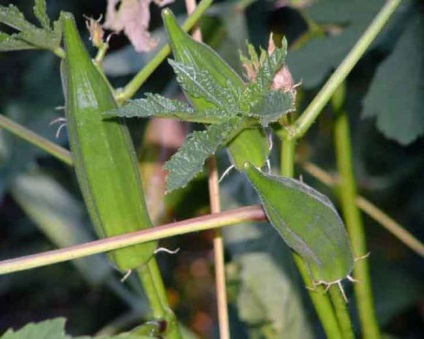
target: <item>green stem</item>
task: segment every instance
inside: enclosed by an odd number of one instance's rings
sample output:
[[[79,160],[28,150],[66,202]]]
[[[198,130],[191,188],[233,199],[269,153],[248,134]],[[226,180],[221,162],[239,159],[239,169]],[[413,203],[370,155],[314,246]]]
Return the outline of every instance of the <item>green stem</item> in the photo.
[[[145,67],[125,86],[123,90],[116,95],[116,100],[121,104],[132,98],[142,85],[148,78],[165,59],[171,51],[169,44],[166,44]],[[212,4],[213,0],[202,0],[197,6],[195,10],[190,17],[187,18],[182,27],[185,31],[189,31],[197,22],[210,5]]]
[[[322,286],[317,286],[312,290],[311,280],[306,267],[302,259],[298,255],[294,255],[294,258],[299,271],[307,287],[311,290],[309,294],[322,325],[326,334],[328,339],[338,339],[343,338],[342,334],[339,328],[338,322],[332,305]],[[281,175],[288,177],[294,177],[295,148],[295,140],[284,139],[282,145]]]
[[[51,51],[54,53],[54,54],[63,60],[65,59],[66,55],[65,51],[60,47],[57,48]]]
[[[356,204],[357,191],[352,162],[352,151],[348,116],[346,112],[339,112],[335,124],[335,133],[336,155],[340,177],[340,196],[342,209],[348,232],[351,240],[354,256],[358,258],[367,254],[366,242],[361,214]],[[354,273],[354,277],[360,281],[354,285],[359,315],[362,328],[363,337],[368,338],[380,338],[380,333],[374,309],[370,278],[369,273],[368,260],[364,259],[356,262]]]
[[[172,311],[167,297],[166,290],[156,259],[152,258],[147,264],[138,270],[139,279],[141,280],[143,288],[149,301],[149,304],[153,312],[153,319],[160,321],[165,321],[167,325],[166,336],[165,338],[174,339],[182,338],[175,315]],[[160,324],[158,324],[159,328]]]
[[[298,139],[303,136],[313,123],[338,87],[345,79],[359,60],[364,54],[379,33],[400,4],[402,0],[391,0],[386,2],[383,7],[360,38],[352,49],[319,92],[301,115],[293,125],[288,127],[287,133],[287,137],[293,139]]]
[[[76,259],[95,254],[102,253],[138,244],[184,234],[222,227],[240,223],[264,221],[266,217],[262,207],[257,205],[236,209],[215,214],[199,217],[139,231],[102,239],[82,244],[13,259],[0,261],[0,275],[21,271]]]
[[[354,339],[354,333],[353,333],[351,320],[346,306],[346,302],[340,290],[338,285],[333,285],[329,290],[329,292],[336,314],[341,331],[343,335],[343,338],[348,339]]]
[[[72,165],[72,158],[70,152],[45,138],[16,123],[2,115],[0,115],[0,127],[7,130],[16,136],[46,151],[61,161],[69,165]]]

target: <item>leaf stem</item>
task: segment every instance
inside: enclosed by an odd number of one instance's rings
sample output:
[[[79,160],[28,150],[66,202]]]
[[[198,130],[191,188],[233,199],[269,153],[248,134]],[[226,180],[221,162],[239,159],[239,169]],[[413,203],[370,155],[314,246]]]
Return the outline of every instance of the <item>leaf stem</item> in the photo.
[[[352,160],[352,153],[349,122],[347,113],[343,111],[339,111],[335,123],[335,132],[336,154],[338,168],[340,175],[340,185],[343,189],[340,190],[341,205],[344,218],[351,241],[354,256],[358,258],[367,254],[366,242],[362,218],[356,204],[357,192]],[[368,260],[364,259],[357,262],[354,269],[354,276],[359,282],[354,285],[355,292],[362,329],[362,335],[366,338],[380,338],[380,333],[374,309],[370,278],[369,273]]]
[[[306,267],[302,259],[298,255],[294,254],[294,259],[300,273],[307,287],[311,290],[309,294],[322,325],[326,334],[328,339],[339,339],[343,337],[338,324],[333,307],[327,295],[326,295],[322,286],[312,287],[309,275]],[[284,139],[282,144],[281,167],[281,175],[288,177],[293,177],[294,175],[295,147],[296,141],[291,139]]]
[[[166,338],[173,339],[178,339],[182,338],[175,315],[171,309],[168,300],[165,287],[156,259],[152,258],[149,262],[137,270],[140,281],[141,280],[143,288],[149,301],[149,305],[153,311],[153,318],[156,320],[166,321]]]
[[[76,259],[91,255],[118,249],[141,243],[152,241],[183,234],[195,232],[247,222],[254,222],[267,220],[265,214],[261,206],[257,205],[226,211],[212,215],[208,215],[143,230],[107,238],[69,247],[26,256],[18,258],[0,261],[0,275],[21,271]]]
[[[41,136],[33,132],[21,125],[14,122],[3,115],[0,114],[0,127],[7,130],[16,136],[44,150],[61,161],[69,165],[72,165],[72,159],[71,155],[69,151],[56,144]]]
[[[138,73],[135,76],[116,96],[116,100],[121,104],[133,97],[142,85],[148,78],[165,59],[171,50],[169,44],[166,44],[145,67]],[[198,5],[195,10],[190,17],[187,18],[182,27],[186,31],[190,30],[195,24],[211,4],[212,4],[213,0],[202,0]]]
[[[388,0],[366,30],[345,58],[311,102],[294,124],[288,127],[287,138],[297,139],[301,138],[307,131],[316,119],[333,94],[351,71],[356,64],[363,55],[400,4],[402,0]]]

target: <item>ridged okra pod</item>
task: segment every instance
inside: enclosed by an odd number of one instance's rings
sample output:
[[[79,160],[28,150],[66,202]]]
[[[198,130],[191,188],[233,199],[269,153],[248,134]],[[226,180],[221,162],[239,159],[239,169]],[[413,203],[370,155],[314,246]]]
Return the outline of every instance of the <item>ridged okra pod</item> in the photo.
[[[102,112],[117,108],[117,104],[107,80],[96,68],[82,42],[71,14],[64,14],[63,19],[66,54],[65,66],[66,78],[64,88],[66,95],[66,117],[68,132],[77,178],[92,221],[99,236],[108,237],[147,228],[152,226],[146,207],[142,189],[141,181],[137,167],[136,156],[128,130],[124,122],[119,119],[105,119]],[[155,242],[145,244],[117,250],[111,253],[111,258],[120,270],[127,270],[143,265],[151,256],[155,248]]]

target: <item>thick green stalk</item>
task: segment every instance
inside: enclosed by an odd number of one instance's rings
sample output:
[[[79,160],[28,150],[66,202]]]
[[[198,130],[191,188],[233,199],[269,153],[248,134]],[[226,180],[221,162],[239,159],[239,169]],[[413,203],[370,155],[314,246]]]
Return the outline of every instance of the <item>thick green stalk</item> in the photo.
[[[311,290],[309,294],[322,325],[326,334],[328,339],[338,339],[343,338],[342,332],[340,330],[338,322],[332,305],[322,286],[316,286],[314,290]],[[281,175],[287,177],[294,177],[295,147],[296,141],[285,139],[282,144],[281,167]],[[294,254],[294,259],[301,275],[308,289],[312,289],[311,282],[307,269],[301,258],[298,255]]]
[[[367,254],[366,242],[363,223],[361,215],[356,203],[357,191],[352,161],[352,153],[349,122],[347,113],[340,110],[335,123],[335,133],[336,155],[340,177],[340,196],[342,209],[348,232],[350,236],[353,252],[356,258],[358,258]],[[370,278],[369,273],[368,260],[365,259],[357,261],[354,270],[354,275],[355,279],[360,280],[354,286],[363,336],[365,338],[380,338],[380,333],[374,309]]]

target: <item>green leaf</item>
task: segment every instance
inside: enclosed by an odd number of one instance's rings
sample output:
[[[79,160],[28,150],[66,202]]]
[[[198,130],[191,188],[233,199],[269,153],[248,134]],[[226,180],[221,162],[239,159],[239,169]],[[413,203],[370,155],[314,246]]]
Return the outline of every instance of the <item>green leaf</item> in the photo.
[[[50,29],[50,20],[48,16],[47,15],[46,8],[46,4],[45,0],[35,0],[34,13],[36,17],[40,23],[43,28],[47,30]]]
[[[303,183],[292,179],[262,173],[250,164],[246,164],[245,169],[247,177],[259,195],[266,213],[271,223],[276,229],[289,247],[302,257],[308,268],[311,279],[315,285],[322,284],[329,285],[338,283],[349,275],[353,268],[353,257],[347,233],[343,223],[332,203],[327,197]]]
[[[17,34],[16,33],[16,37],[24,41],[33,45],[38,48],[52,50],[57,49],[60,45],[60,39],[55,32],[42,29],[38,28],[34,28],[33,30],[23,31]]]
[[[249,58],[241,54],[240,58],[243,64],[252,69],[256,69],[254,81],[256,85],[254,88],[255,92],[261,92],[268,91],[272,83],[274,78],[277,73],[284,65],[287,52],[287,43],[285,39],[282,39],[282,46],[276,48],[271,55],[261,48],[260,51],[260,57],[254,48],[252,44],[248,44],[248,48]]]
[[[73,338],[80,339],[90,339],[94,337],[88,336],[84,336],[74,337],[70,336],[65,333],[65,318],[56,318],[47,320],[37,323],[30,323],[26,325],[22,328],[16,331],[9,329],[2,337],[2,339],[24,339],[35,338],[46,339],[50,338],[59,339],[69,339]],[[95,337],[99,339],[134,339],[139,338],[143,339],[154,338],[149,336],[138,336],[128,333],[125,333],[112,336],[105,336]]]
[[[237,127],[239,120],[233,119],[224,123],[209,126],[205,131],[196,131],[191,134],[188,139],[175,155],[165,164],[164,168],[169,171],[167,179],[167,192],[183,187],[202,170],[205,160],[217,150],[231,135]]]
[[[223,122],[225,113],[218,109],[210,109],[197,112],[190,106],[178,100],[172,100],[157,94],[146,93],[146,98],[142,99],[131,100],[124,106],[115,110],[105,112],[104,114],[127,118],[134,117],[148,117],[171,118],[190,122],[205,123],[218,123]]]
[[[16,34],[11,35],[5,34],[7,33],[0,32],[0,51],[9,51],[22,50],[33,49],[36,47],[35,46],[19,39],[16,36]]]
[[[8,7],[0,5],[0,21],[6,25],[16,29],[19,31],[29,31],[37,28],[27,21],[24,16],[15,5],[9,5]]]
[[[227,118],[235,116],[239,109],[239,102],[241,98],[241,91],[239,87],[231,86],[231,82],[225,87],[220,86],[216,81],[211,73],[206,69],[200,69],[194,65],[189,65],[169,59],[169,63],[173,67],[174,71],[177,76],[177,80],[184,90],[191,96],[198,98],[202,98],[211,103],[225,112]],[[196,107],[200,110],[202,108]]]
[[[408,19],[406,28],[400,37],[393,51],[381,64],[378,69],[364,102],[363,117],[375,117],[377,128],[388,138],[393,139],[404,145],[410,144],[420,136],[424,135],[424,102],[423,98],[424,88],[424,61],[423,57],[424,45],[424,17],[419,11],[415,11]]]
[[[284,115],[290,112],[294,111],[294,101],[293,94],[289,92],[276,91],[270,90],[262,97],[262,100],[258,101],[252,108],[251,112],[249,112],[249,116],[255,117],[260,119],[262,126],[268,126],[272,122],[276,121]]]
[[[1,22],[21,32],[11,36],[16,41],[14,42],[9,40],[6,44],[3,50],[11,51],[14,44],[16,45],[17,49],[22,49],[25,45],[27,50],[31,47],[27,46],[32,44],[33,48],[37,48],[53,50],[57,49],[60,45],[62,32],[60,20],[56,21],[54,25],[54,30],[50,30],[50,22],[45,12],[45,5],[44,0],[39,0],[34,8],[35,14],[42,24],[43,28],[39,28],[27,21],[22,13],[14,5],[4,6],[0,6],[0,22]],[[18,41],[22,41],[22,43],[18,43]]]

